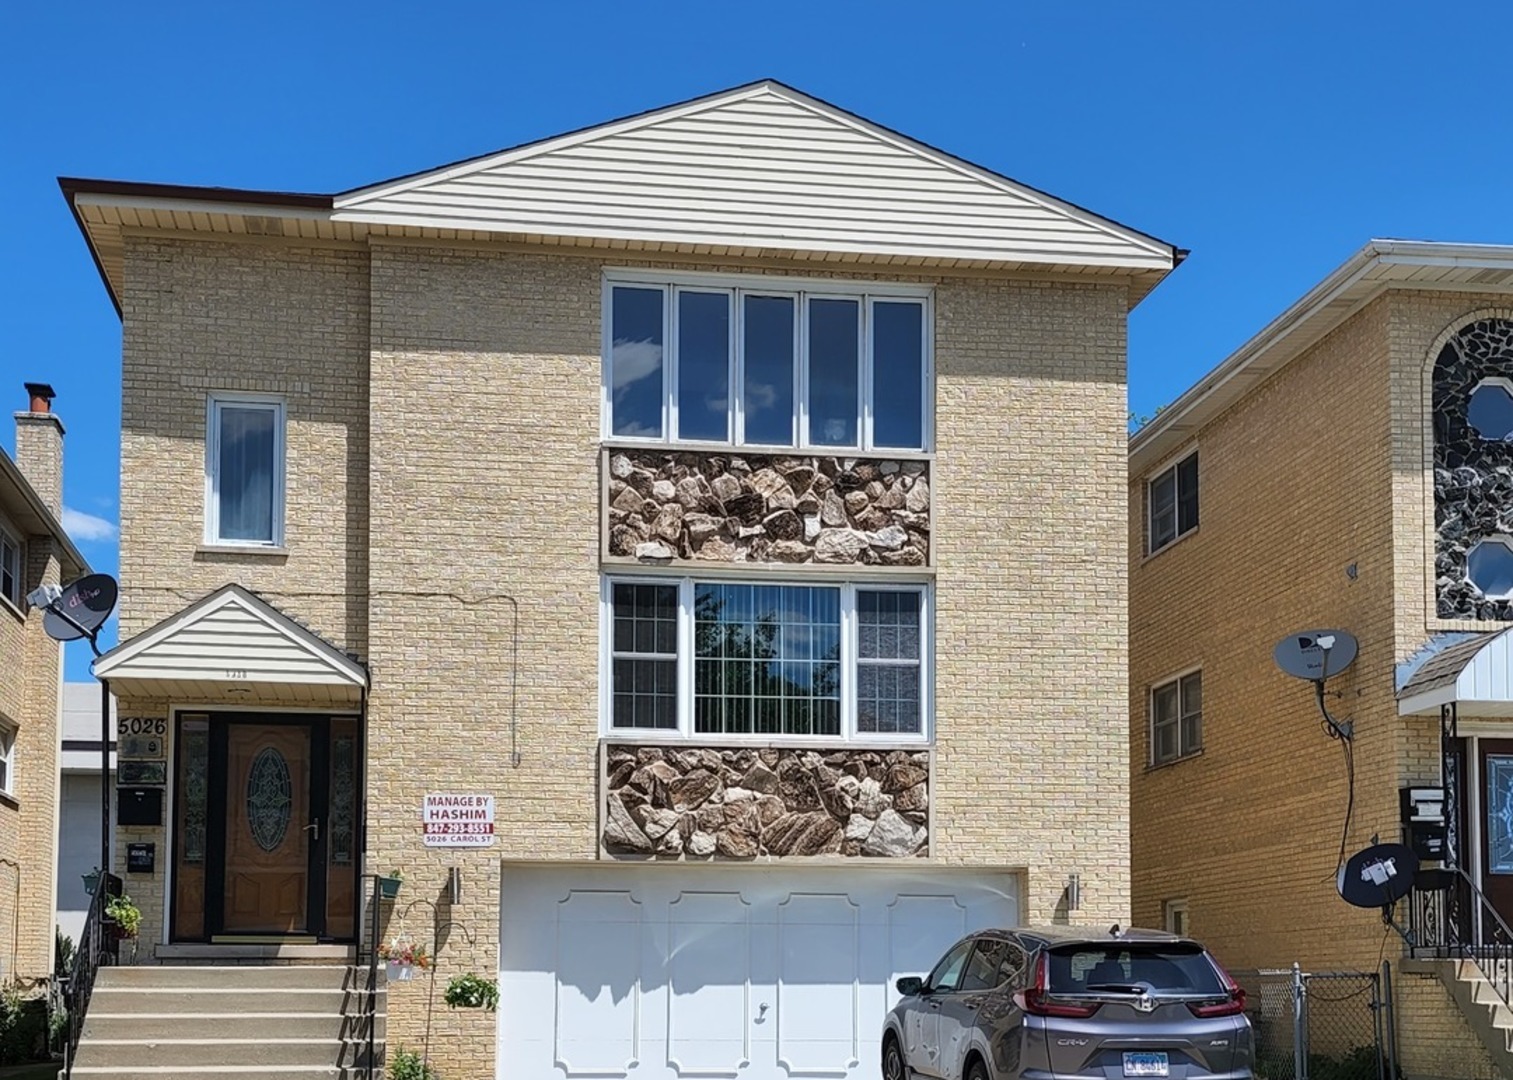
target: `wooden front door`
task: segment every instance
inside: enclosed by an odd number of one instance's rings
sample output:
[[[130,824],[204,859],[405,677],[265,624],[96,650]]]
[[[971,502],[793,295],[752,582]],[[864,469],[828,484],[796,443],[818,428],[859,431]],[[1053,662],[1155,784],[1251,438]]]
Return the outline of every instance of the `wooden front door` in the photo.
[[[310,725],[285,723],[276,725],[230,724],[226,749],[226,833],[223,931],[227,933],[301,934],[309,931],[311,857],[318,827],[311,813],[311,764],[312,734]]]
[[[1506,923],[1513,924],[1513,740],[1477,739],[1480,783],[1480,811],[1482,891]]]

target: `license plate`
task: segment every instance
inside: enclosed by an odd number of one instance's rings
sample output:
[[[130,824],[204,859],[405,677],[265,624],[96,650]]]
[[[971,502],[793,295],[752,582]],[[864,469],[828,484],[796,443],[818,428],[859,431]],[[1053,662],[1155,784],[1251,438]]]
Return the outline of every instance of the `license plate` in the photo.
[[[1125,1077],[1167,1077],[1169,1069],[1167,1052],[1125,1052],[1123,1056],[1123,1073]]]

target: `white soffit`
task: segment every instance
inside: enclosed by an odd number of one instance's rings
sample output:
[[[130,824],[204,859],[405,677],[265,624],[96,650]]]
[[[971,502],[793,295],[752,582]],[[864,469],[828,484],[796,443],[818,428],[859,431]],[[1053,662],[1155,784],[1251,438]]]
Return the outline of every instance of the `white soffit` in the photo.
[[[380,226],[561,237],[719,249],[854,253],[858,255],[1167,271],[1175,264],[1172,246],[925,146],[779,84],[766,82],[334,197],[333,221]]]
[[[222,686],[298,685],[340,688],[355,697],[368,682],[364,666],[256,596],[237,586],[227,586],[105,654],[95,665],[95,674],[125,692],[135,683],[163,686],[206,684]]]
[[[1235,403],[1389,288],[1476,292],[1513,291],[1513,246],[1375,239],[1371,241],[1169,405],[1129,439],[1130,479],[1140,478]]]

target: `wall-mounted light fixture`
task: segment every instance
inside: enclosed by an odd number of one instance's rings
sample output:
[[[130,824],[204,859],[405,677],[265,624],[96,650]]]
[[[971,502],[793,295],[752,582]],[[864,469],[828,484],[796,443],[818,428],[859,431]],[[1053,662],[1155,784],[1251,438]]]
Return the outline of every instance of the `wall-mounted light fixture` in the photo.
[[[1068,875],[1065,889],[1066,907],[1069,912],[1080,910],[1080,876],[1074,873]]]
[[[449,869],[448,882],[450,904],[455,905],[461,904],[462,896],[462,881],[459,867],[454,866]]]

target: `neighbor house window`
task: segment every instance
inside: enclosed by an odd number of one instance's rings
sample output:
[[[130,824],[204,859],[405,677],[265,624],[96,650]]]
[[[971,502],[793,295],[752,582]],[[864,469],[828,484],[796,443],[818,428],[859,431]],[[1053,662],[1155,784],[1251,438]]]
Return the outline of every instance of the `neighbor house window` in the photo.
[[[1147,491],[1149,551],[1153,553],[1197,528],[1199,523],[1199,486],[1198,455],[1196,451],[1179,462],[1166,469],[1149,481]]]
[[[14,750],[16,739],[16,729],[0,718],[0,792],[14,794]]]
[[[1194,753],[1202,748],[1202,693],[1201,672],[1193,672],[1157,686],[1151,691],[1151,730],[1152,764],[1162,764]]]
[[[0,595],[18,607],[21,605],[22,587],[21,546],[19,541],[0,528]]]
[[[1189,907],[1187,899],[1176,899],[1165,902],[1163,909],[1164,928],[1166,932],[1182,937],[1189,936]]]
[[[794,447],[864,450],[927,450],[930,373],[928,293],[918,290],[838,283],[820,288],[786,288],[780,279],[711,279],[706,283],[611,279],[607,285],[605,344],[605,433],[607,437],[775,448]]]
[[[640,730],[699,737],[760,736],[919,740],[927,734],[927,592],[924,586],[797,585],[685,579],[605,581],[606,730]]]
[[[281,400],[218,395],[210,399],[207,457],[207,541],[211,543],[280,546],[283,541],[284,460],[284,408]]]

